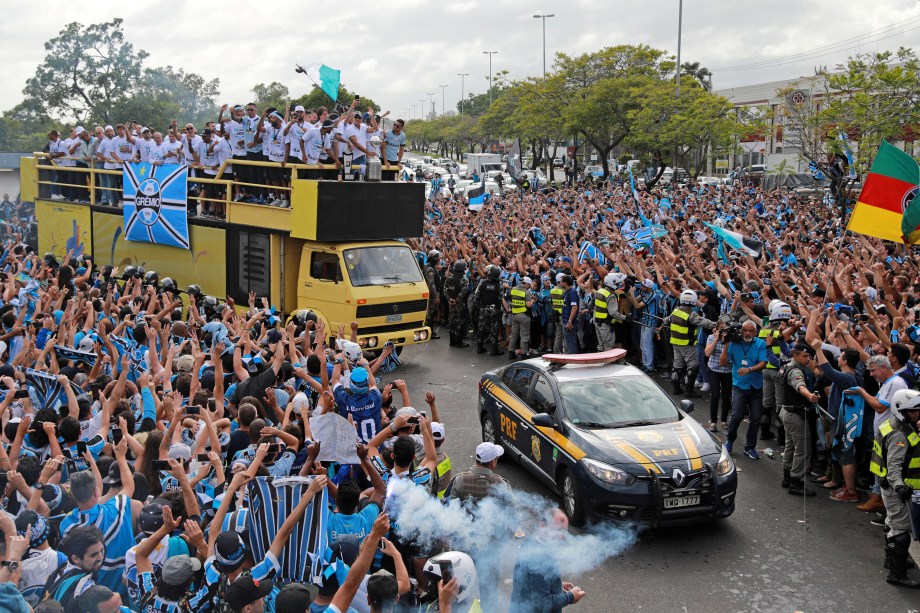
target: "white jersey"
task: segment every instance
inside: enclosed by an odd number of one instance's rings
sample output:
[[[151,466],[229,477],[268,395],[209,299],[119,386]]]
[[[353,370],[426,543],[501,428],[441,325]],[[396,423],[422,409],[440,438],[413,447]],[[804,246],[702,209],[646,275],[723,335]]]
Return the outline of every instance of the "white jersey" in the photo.
[[[142,138],[135,141],[135,146],[136,150],[139,154],[140,160],[142,162],[151,162],[155,160],[151,159],[153,150],[158,147],[153,139],[144,139]]]
[[[353,125],[349,124],[345,130],[345,137],[350,143],[353,136],[361,147],[367,148],[368,133],[366,128],[363,124],[357,128]],[[353,153],[355,158],[362,157],[365,155],[363,151],[357,148],[352,144]]]
[[[303,124],[295,122],[291,125],[285,138],[285,143],[290,145],[289,157],[298,158],[303,160],[304,158],[301,148],[301,143],[306,130],[309,129],[309,124]]]
[[[263,133],[263,150],[267,152],[268,160],[274,162],[283,162],[285,149],[284,144],[283,126],[280,126],[276,128],[267,123]]]
[[[179,141],[169,141],[168,139],[163,141],[160,147],[160,151],[165,164],[181,164],[185,158],[183,144]]]
[[[305,157],[304,160],[307,164],[316,164],[329,158],[324,149],[332,147],[332,132],[323,136],[321,128],[313,128],[306,131],[303,137],[303,149]]]
[[[246,142],[247,136],[246,131],[246,127],[242,122],[238,122],[234,120],[230,120],[224,124],[224,129],[229,133],[230,137],[229,143],[231,148],[232,155],[238,157],[245,157],[247,152],[246,147]]]
[[[51,574],[60,566],[66,564],[66,555],[53,549],[49,548],[42,550],[30,549],[23,557],[21,564],[21,577],[18,587],[27,603],[33,607],[37,605],[41,598],[46,583]]]
[[[216,141],[212,140],[213,147],[204,144],[204,154],[202,158],[202,162],[205,167],[204,173],[211,176],[216,176],[218,171],[210,169],[211,165],[219,167],[224,161],[230,157],[230,148],[228,143],[224,138],[215,137]]]

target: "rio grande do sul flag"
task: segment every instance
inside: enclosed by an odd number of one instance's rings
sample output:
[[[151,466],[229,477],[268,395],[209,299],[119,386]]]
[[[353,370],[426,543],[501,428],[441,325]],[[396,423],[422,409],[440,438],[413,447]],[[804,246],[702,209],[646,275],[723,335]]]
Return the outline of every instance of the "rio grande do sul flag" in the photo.
[[[883,141],[870,170],[848,225],[848,229],[855,232],[895,242],[905,242],[902,219],[917,193],[920,180],[920,167],[912,157],[887,142]]]

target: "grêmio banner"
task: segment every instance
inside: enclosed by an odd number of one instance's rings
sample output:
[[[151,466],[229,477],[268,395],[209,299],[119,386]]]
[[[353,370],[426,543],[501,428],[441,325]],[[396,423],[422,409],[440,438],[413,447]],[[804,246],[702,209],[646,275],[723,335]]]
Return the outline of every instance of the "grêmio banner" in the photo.
[[[149,163],[124,163],[123,180],[123,191],[124,235],[127,240],[151,243],[189,249],[189,235],[187,215],[187,165],[163,165],[155,166]]]

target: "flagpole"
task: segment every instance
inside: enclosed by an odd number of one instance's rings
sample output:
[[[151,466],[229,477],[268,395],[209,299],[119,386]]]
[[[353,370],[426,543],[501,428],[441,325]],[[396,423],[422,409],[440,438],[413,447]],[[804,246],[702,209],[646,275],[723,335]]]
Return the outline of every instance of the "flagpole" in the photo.
[[[305,69],[298,64],[294,64],[296,65],[295,72],[303,74],[313,83],[315,87],[326,93],[322,88],[320,84],[316,83],[316,82],[309,74],[306,69]],[[344,106],[344,103],[338,99],[338,91],[334,100],[334,104],[340,104]]]

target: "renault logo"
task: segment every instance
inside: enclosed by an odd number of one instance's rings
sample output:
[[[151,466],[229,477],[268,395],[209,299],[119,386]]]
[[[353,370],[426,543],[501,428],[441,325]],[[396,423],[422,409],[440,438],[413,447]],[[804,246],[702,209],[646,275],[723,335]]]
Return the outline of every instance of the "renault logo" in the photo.
[[[686,478],[686,476],[679,468],[675,468],[672,473],[671,478],[674,483],[679,487],[682,487]]]
[[[393,313],[398,313],[399,311],[399,305],[394,303],[392,307]]]

